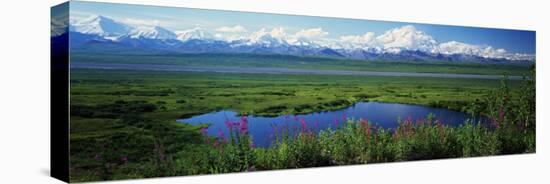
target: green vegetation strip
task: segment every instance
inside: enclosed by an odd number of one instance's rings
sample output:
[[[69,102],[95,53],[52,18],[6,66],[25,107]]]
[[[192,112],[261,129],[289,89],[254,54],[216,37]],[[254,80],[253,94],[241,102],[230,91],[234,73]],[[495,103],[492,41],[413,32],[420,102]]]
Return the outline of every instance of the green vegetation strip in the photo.
[[[521,76],[529,74],[529,64],[510,63],[490,64],[440,61],[423,62],[409,61],[372,61],[345,59],[337,58],[278,55],[258,54],[180,54],[168,55],[164,54],[160,55],[149,54],[139,55],[113,54],[99,54],[71,53],[71,62],[76,63],[143,64],[179,65],[190,66],[220,66],[243,67],[272,67],[302,69],[327,70],[343,70],[366,71],[389,72],[437,73],[470,74],[493,75],[508,75]]]

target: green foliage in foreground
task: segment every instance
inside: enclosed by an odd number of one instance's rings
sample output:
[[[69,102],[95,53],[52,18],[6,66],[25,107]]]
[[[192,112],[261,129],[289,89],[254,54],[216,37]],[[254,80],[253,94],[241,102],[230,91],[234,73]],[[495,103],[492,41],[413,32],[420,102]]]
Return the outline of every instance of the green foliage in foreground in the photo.
[[[383,129],[366,120],[349,119],[334,129],[323,130],[317,134],[311,132],[316,127],[304,121],[298,132],[292,133],[287,129],[280,129],[272,146],[268,148],[255,148],[248,134],[248,122],[245,118],[227,125],[231,132],[228,139],[221,139],[205,136],[203,127],[199,127],[162,121],[146,115],[149,113],[162,112],[161,108],[151,108],[151,102],[143,101],[117,101],[109,105],[82,106],[72,121],[80,122],[71,126],[71,181],[86,181],[185,175],[293,168],[419,160],[527,153],[532,153],[536,151],[535,132],[535,80],[534,73],[529,80],[525,80],[523,86],[513,93],[507,80],[502,80],[500,87],[493,90],[482,99],[465,105],[465,109],[472,114],[482,114],[487,116],[493,121],[489,124],[481,124],[469,121],[458,127],[451,127],[441,124],[430,115],[423,120],[413,122],[409,119],[399,120],[400,126],[395,129]],[[107,113],[98,109],[110,109],[114,113]]]

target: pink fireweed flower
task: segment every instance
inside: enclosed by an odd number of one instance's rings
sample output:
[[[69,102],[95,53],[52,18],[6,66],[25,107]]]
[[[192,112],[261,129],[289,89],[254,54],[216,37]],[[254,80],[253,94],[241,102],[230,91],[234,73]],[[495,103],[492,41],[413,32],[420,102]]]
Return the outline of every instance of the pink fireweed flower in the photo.
[[[306,122],[304,118],[303,117],[300,121],[302,134],[303,133],[307,131],[307,127]]]
[[[226,120],[225,123],[226,127],[230,130],[233,128],[234,124],[231,120]]]
[[[369,120],[360,119],[360,126],[364,131],[365,137],[367,142],[370,139],[371,129],[370,125],[368,121]]]
[[[248,120],[246,116],[242,116],[240,122],[239,132],[243,134],[247,134],[248,132]]]
[[[218,137],[221,139],[225,138],[224,132],[220,129],[218,129]]]
[[[407,129],[407,133],[408,135],[412,135],[414,130],[414,122],[412,117],[410,116],[409,116],[407,128],[405,129]]]
[[[405,120],[405,124],[407,125],[411,125],[413,121],[412,122],[412,117],[409,115]]]

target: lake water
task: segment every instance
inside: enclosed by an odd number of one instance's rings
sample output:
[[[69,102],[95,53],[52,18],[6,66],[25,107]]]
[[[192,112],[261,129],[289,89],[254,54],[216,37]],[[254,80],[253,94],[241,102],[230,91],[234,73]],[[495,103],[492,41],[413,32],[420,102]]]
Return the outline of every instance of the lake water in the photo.
[[[274,127],[284,127],[292,130],[301,129],[301,120],[305,121],[308,128],[316,132],[330,128],[334,129],[337,126],[341,126],[345,119],[364,119],[378,126],[385,128],[394,128],[398,126],[398,118],[405,119],[411,118],[414,121],[424,119],[431,113],[435,114],[435,119],[447,125],[456,126],[462,124],[468,119],[474,119],[471,115],[464,113],[441,108],[434,108],[425,106],[393,103],[369,102],[359,102],[351,106],[340,110],[319,112],[299,115],[284,115],[272,117],[246,116],[248,123],[248,130],[252,138],[255,145],[261,147],[266,147],[270,145],[276,132]],[[194,116],[187,119],[181,119],[177,122],[195,124],[211,124],[207,130],[207,134],[213,136],[226,136],[230,133],[226,125],[227,120],[238,122],[241,118],[235,111],[227,110],[223,110]],[[479,121],[477,117],[474,121]]]

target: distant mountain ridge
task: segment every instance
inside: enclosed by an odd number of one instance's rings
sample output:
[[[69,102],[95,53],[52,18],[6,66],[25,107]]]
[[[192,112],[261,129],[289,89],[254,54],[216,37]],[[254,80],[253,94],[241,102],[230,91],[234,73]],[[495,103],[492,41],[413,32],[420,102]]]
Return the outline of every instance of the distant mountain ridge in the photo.
[[[490,52],[470,45],[454,41],[443,43],[438,43],[430,36],[416,30],[412,26],[388,31],[386,34],[395,34],[407,38],[410,42],[404,42],[391,35],[381,35],[376,38],[378,46],[374,47],[367,43],[369,39],[361,38],[349,38],[347,42],[320,43],[305,37],[286,37],[281,34],[284,30],[271,30],[263,29],[246,37],[230,40],[220,38],[202,28],[197,28],[181,31],[172,31],[160,26],[131,26],[103,16],[93,16],[77,21],[71,21],[68,26],[72,51],[81,52],[111,52],[122,51],[129,52],[188,53],[234,53],[283,54],[301,56],[317,56],[366,60],[436,61],[495,63],[512,62],[516,63],[521,62],[532,63],[535,59],[534,55],[524,54],[511,54],[489,47],[484,49],[491,49]]]

